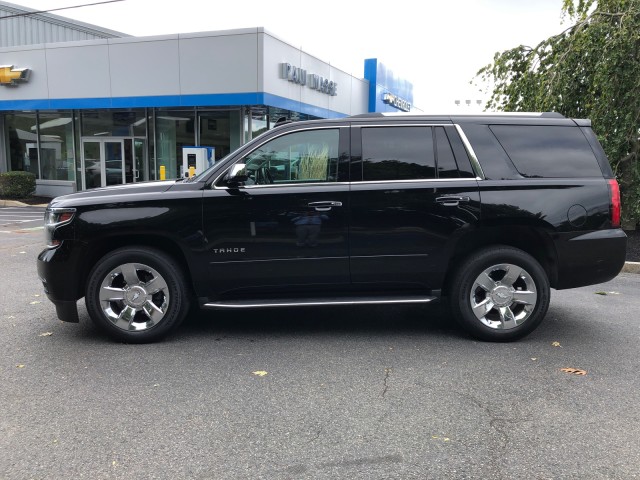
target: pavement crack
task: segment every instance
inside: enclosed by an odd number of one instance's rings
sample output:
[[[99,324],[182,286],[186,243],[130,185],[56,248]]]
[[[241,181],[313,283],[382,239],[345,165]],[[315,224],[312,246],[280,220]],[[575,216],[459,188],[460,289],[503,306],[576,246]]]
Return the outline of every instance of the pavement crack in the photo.
[[[322,427],[320,427],[316,432],[313,438],[312,438],[306,443],[310,444],[314,442],[319,439],[319,438],[322,433],[324,428]]]
[[[531,417],[514,418],[510,418],[499,415],[495,412],[487,405],[472,395],[461,393],[460,396],[466,398],[483,412],[489,418],[489,428],[497,435],[496,440],[496,448],[491,449],[491,456],[488,467],[493,470],[492,474],[499,478],[503,478],[502,471],[505,456],[508,450],[509,443],[511,440],[511,430],[510,426],[520,423],[532,421]]]
[[[388,390],[389,384],[388,386],[388,381],[393,369],[392,367],[387,367],[389,368],[385,368],[383,381],[383,385],[382,398],[385,398],[385,396]]]

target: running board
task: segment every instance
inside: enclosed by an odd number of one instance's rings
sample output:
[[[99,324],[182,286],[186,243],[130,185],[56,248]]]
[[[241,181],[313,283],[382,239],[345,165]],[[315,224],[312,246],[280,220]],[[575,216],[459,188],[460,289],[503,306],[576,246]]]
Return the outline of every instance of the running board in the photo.
[[[341,305],[349,305],[404,304],[427,303],[437,299],[437,297],[423,296],[389,296],[381,298],[379,297],[350,297],[338,298],[334,297],[326,298],[300,299],[252,300],[236,300],[206,303],[203,308],[222,309],[264,308],[267,307],[287,307],[310,306]]]

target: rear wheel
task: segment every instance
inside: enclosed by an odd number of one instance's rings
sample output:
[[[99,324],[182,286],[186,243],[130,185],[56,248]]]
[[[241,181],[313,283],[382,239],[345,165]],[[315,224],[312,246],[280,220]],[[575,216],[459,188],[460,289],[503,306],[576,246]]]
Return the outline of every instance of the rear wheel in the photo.
[[[550,298],[549,282],[545,271],[534,258],[522,250],[505,246],[497,246],[480,250],[461,262],[458,270],[454,275],[451,285],[450,305],[454,317],[463,328],[474,337],[490,341],[510,341],[519,339],[533,331],[542,321],[548,309]]]
[[[99,260],[89,275],[85,299],[87,309],[93,321],[102,329],[112,337],[128,343],[145,343],[159,340],[180,324],[188,311],[188,299],[183,272],[180,268],[169,256],[157,250],[137,248],[123,248],[110,253]]]

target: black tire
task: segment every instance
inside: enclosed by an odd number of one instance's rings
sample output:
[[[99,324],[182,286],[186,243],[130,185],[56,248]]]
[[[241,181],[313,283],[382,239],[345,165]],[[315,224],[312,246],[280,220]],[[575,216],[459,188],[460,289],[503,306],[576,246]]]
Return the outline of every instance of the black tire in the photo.
[[[86,290],[85,301],[90,317],[96,325],[113,338],[128,343],[147,343],[159,340],[180,325],[189,309],[189,297],[184,275],[181,269],[173,259],[161,251],[144,247],[130,247],[119,249],[109,253],[99,260],[89,274]]]
[[[493,246],[475,252],[460,263],[452,278],[450,286],[450,307],[455,320],[471,335],[481,340],[503,342],[517,340],[531,333],[542,321],[549,307],[550,297],[549,281],[545,271],[532,256],[521,250],[506,246]]]

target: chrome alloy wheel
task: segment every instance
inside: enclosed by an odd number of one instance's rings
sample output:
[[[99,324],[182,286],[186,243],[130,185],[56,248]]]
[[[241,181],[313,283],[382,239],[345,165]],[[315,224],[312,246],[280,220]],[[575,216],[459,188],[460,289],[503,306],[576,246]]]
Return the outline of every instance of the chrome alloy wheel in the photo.
[[[524,323],[532,314],[536,305],[538,297],[535,284],[530,274],[522,268],[516,265],[505,263],[491,266],[480,273],[473,283],[470,296],[470,302],[473,313],[484,325],[494,329],[512,329]]]
[[[105,316],[118,328],[125,331],[142,331],[150,329],[162,321],[168,309],[170,298],[168,285],[164,278],[154,269],[141,263],[127,263],[114,268],[102,281],[99,295],[101,308]]]

